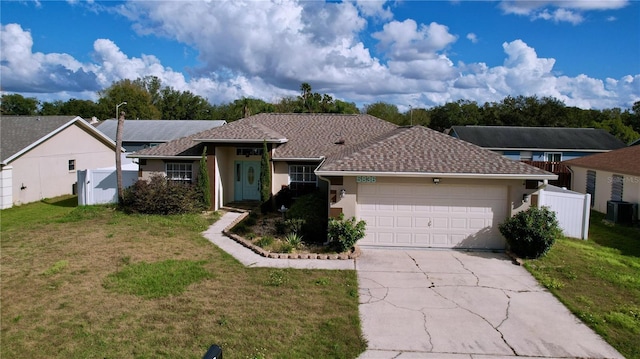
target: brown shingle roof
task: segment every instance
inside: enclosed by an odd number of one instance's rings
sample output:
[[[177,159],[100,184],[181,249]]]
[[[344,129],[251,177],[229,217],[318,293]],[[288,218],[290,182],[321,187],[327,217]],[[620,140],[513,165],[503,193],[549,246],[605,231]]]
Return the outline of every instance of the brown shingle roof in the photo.
[[[318,171],[322,172],[344,171],[351,172],[374,172],[413,173],[488,175],[520,175],[553,176],[553,174],[525,164],[521,162],[511,160],[486,149],[421,126],[399,128],[369,142],[328,158]]]
[[[616,173],[640,176],[640,145],[628,147],[604,153],[596,154],[563,162],[570,166],[575,166],[593,169],[603,170]]]
[[[553,174],[504,157],[482,148],[436,131],[419,126],[411,127],[400,127],[388,122],[366,114],[352,115],[330,114],[259,114],[190,136],[136,152],[133,157],[151,157],[200,155],[202,143],[197,147],[198,142],[233,143],[261,143],[265,140],[279,144],[274,151],[273,159],[279,160],[327,158],[319,171],[383,172],[412,173],[418,174],[429,173],[483,175],[511,175],[542,176],[553,178]]]
[[[343,150],[345,146],[354,145],[378,136],[398,127],[388,122],[366,114],[349,115],[337,114],[275,114],[268,113],[256,115],[229,123],[223,126],[204,131],[197,134],[151,148],[135,152],[134,157],[159,156],[175,156],[184,154],[199,141],[206,142],[218,142],[237,143],[247,142],[262,143],[264,139],[268,142],[283,143],[274,150],[274,159],[285,159],[321,158]],[[345,144],[335,144],[342,139]]]

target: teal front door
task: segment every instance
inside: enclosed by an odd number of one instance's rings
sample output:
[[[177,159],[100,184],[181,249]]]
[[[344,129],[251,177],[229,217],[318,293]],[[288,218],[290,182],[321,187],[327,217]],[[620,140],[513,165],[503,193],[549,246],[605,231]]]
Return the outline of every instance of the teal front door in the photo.
[[[260,174],[260,162],[252,161],[235,161],[234,166],[234,175],[235,179],[234,196],[234,201],[251,200],[260,200],[259,182]]]

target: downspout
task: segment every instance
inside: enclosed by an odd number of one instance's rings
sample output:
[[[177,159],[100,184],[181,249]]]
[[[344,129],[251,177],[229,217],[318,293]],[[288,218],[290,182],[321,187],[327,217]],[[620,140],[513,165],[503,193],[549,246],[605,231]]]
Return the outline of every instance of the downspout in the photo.
[[[327,205],[327,209],[326,218],[328,219],[330,215],[330,206],[331,206],[330,202],[330,198],[331,182],[327,178],[317,175],[317,178],[327,183],[328,187],[327,197],[326,199]],[[314,173],[323,165],[326,159],[326,157],[322,157],[322,161],[320,163],[316,168],[314,171]]]

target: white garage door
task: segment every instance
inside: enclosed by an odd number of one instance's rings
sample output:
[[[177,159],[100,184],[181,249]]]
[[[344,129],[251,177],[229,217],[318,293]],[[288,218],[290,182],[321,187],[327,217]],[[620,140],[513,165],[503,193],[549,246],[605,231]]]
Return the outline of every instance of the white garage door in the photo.
[[[507,188],[503,186],[449,186],[441,184],[437,185],[415,185],[359,183],[357,196],[358,204],[358,217],[367,222],[366,235],[358,244],[364,246],[424,247],[449,248],[471,248],[504,249],[505,243],[498,229],[498,224],[503,222],[507,216]]]

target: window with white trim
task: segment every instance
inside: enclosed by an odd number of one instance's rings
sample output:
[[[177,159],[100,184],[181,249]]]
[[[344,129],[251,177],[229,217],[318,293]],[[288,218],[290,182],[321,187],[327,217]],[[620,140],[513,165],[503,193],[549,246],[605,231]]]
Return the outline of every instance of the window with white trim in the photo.
[[[72,160],[68,160],[68,170],[71,171],[75,171],[76,167],[76,164],[75,159],[70,159]]]
[[[192,168],[193,164],[191,163],[169,162],[165,164],[166,174],[168,180],[176,181],[180,181],[191,182],[193,175]]]
[[[562,153],[558,152],[547,152],[549,153],[545,153],[545,158],[547,162],[561,162],[562,160]]]
[[[317,164],[291,164],[289,167],[289,187],[294,196],[298,196],[303,195],[312,191],[317,187],[317,178],[313,170],[317,167]]]

